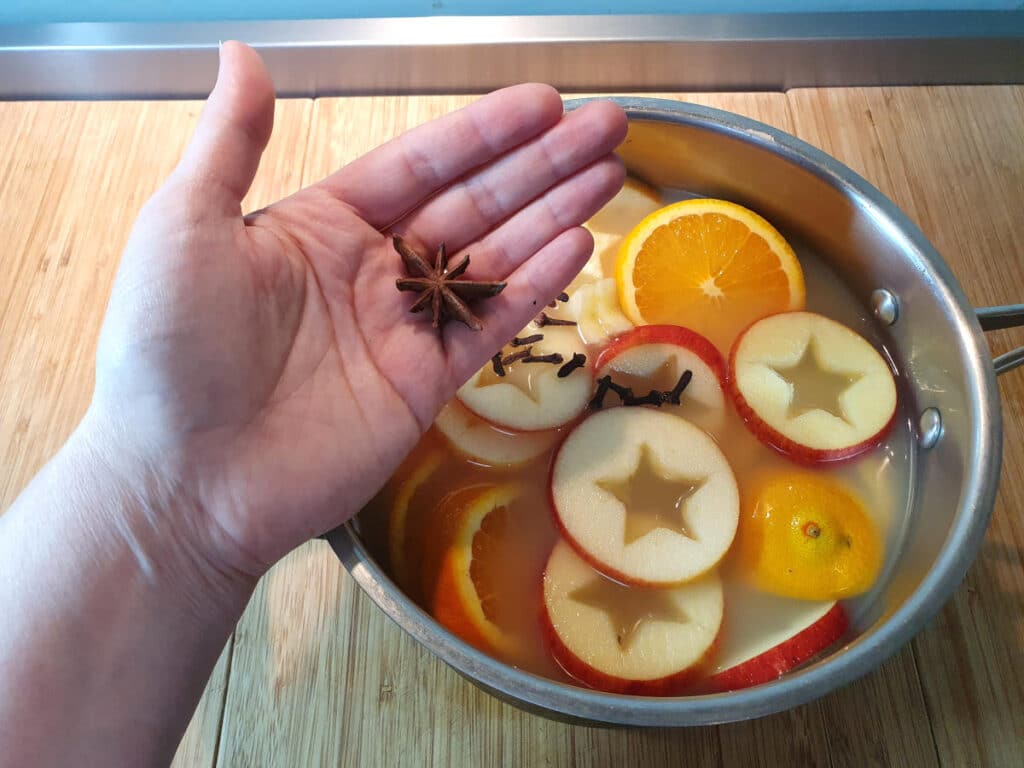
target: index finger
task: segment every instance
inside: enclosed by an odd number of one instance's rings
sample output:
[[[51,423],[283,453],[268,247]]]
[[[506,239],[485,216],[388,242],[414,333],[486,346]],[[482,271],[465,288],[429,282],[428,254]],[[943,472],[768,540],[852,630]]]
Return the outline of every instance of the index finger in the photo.
[[[411,130],[354,161],[317,184],[352,208],[365,220],[377,229],[387,226],[417,206],[434,193],[471,170],[492,160],[555,125],[564,113],[561,99],[555,88],[540,84],[521,84],[493,92],[465,108]]]

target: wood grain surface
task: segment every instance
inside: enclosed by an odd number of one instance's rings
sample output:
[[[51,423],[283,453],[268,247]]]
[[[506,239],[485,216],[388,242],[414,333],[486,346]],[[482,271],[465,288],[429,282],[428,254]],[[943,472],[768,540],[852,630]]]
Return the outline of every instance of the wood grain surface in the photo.
[[[93,389],[95,344],[120,255],[138,210],[174,167],[196,123],[202,106],[201,102],[51,103],[0,103],[0,230],[5,233],[0,282],[0,512],[6,507],[66,438],[87,407]],[[246,203],[247,209],[263,206],[298,188],[313,102],[291,99],[277,104],[274,135]],[[180,746],[176,766],[213,766],[226,688],[229,654],[224,652],[218,662],[196,714]]]
[[[1001,490],[984,548],[965,583],[931,626],[878,671],[810,705],[757,721],[689,730],[613,730],[564,725],[525,714],[482,693],[413,643],[358,590],[321,541],[293,552],[265,577],[227,647],[175,760],[176,766],[569,765],[1017,766],[1024,751],[1024,519],[1024,373],[1002,377],[1006,451]],[[0,290],[0,507],[4,508],[72,429],[91,395],[95,340],[121,249],[138,208],[174,165],[199,113],[197,102],[168,103],[0,103],[0,219],[7,237]],[[817,144],[876,184],[922,227],[978,305],[1024,300],[1024,87],[972,88],[834,89],[752,94],[670,95],[752,116]],[[280,102],[274,135],[247,206],[256,208],[328,173],[387,138],[472,100],[462,97],[380,97]],[[1020,331],[991,335],[996,353],[1024,342]]]
[[[797,134],[833,154],[872,181],[918,223],[958,277],[971,301],[978,306],[1024,302],[1024,88],[968,88],[805,90],[789,93]],[[1000,380],[1004,414],[1004,456],[1001,489],[984,545],[963,586],[933,624],[914,640],[913,646],[937,751],[946,766],[1024,765],[1024,534],[1022,503],[1024,495],[1024,382],[1018,371]],[[1024,333],[1017,331],[989,335],[996,355],[1024,342]]]

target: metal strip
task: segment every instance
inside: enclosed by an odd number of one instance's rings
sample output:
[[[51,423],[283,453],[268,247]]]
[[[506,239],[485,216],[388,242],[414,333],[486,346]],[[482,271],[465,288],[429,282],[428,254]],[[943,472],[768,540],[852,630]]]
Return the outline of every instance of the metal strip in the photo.
[[[201,97],[212,84],[218,40],[243,39],[263,53],[282,96],[312,96],[383,92],[402,93],[482,91],[523,80],[544,80],[568,91],[751,89],[782,90],[800,86],[1024,82],[1024,11],[741,15],[452,17],[242,22],[70,24],[0,26],[0,98],[82,98]]]
[[[1024,303],[1019,304],[987,307],[976,308],[976,314],[983,330],[987,331],[1013,328],[1024,326]]]

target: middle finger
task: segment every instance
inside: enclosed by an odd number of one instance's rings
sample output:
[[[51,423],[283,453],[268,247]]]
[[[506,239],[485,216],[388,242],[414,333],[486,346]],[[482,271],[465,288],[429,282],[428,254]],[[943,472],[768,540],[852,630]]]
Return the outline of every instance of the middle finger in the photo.
[[[566,115],[558,124],[541,135],[460,180],[434,197],[395,225],[394,230],[423,244],[432,251],[445,241],[450,254],[478,239],[554,186],[615,149],[625,137],[626,119],[621,109],[610,102],[592,102]]]

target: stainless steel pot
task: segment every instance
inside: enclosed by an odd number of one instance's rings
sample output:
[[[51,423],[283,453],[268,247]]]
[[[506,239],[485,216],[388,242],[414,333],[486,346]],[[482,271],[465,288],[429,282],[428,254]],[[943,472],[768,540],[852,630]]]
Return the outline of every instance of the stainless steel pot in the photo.
[[[650,698],[607,694],[559,683],[517,670],[475,650],[450,634],[402,593],[367,552],[351,524],[329,535],[330,544],[360,586],[404,630],[475,684],[516,705],[559,718],[613,724],[668,726],[711,724],[761,716],[808,702],[874,669],[924,627],[961,582],[982,541],[997,491],[1002,445],[1001,414],[995,374],[1024,363],[1024,347],[992,361],[981,331],[1024,323],[1024,305],[974,311],[951,272],[918,228],[872,185],[821,151],[779,130],[729,113],[673,101],[641,98],[617,100],[630,117],[630,131],[620,153],[630,171],[656,185],[733,200],[754,209],[822,254],[876,319],[912,404],[916,443],[906,459],[911,462],[910,510],[900,549],[890,554],[888,575],[871,606],[855,615],[847,644],[837,652],[767,685],[729,693],[685,698]],[[583,100],[572,100],[566,109],[579,107]]]

